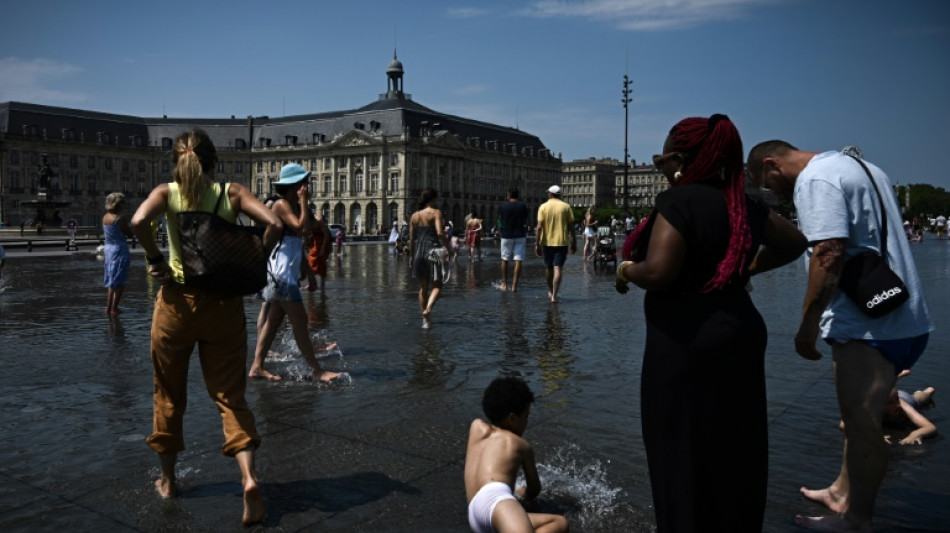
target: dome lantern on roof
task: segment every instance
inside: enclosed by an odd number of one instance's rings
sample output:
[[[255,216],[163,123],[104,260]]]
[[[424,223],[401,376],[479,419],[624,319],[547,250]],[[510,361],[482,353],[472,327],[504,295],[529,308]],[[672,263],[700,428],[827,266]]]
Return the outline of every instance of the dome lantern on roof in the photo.
[[[397,58],[395,48],[393,59],[388,66],[386,71],[388,80],[387,83],[387,98],[399,98],[403,97],[403,92],[402,79],[404,72],[402,63]]]

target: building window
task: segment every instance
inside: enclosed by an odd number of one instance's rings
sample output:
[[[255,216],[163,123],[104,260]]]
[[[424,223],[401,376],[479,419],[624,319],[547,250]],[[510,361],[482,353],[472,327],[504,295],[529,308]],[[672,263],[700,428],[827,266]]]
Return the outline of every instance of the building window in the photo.
[[[323,182],[323,195],[329,195],[331,190],[332,182],[332,177],[329,175],[324,175]]]
[[[276,168],[277,164],[276,161],[271,161],[270,164],[270,172],[276,172]]]
[[[396,152],[394,152],[390,154],[390,165],[398,165],[399,163],[399,154]]]
[[[163,150],[171,150],[172,148],[173,141],[172,139],[167,137],[163,137],[161,140],[161,145]]]
[[[389,192],[395,192],[399,190],[399,175],[396,171],[390,174],[389,183]]]
[[[166,174],[170,172],[170,162],[166,160],[162,162],[162,166],[161,171]]]
[[[380,161],[380,155],[378,154],[373,154],[369,156],[369,166],[372,168],[378,168]]]
[[[225,172],[225,163],[221,162],[218,162],[216,172],[223,175]]]
[[[87,159],[87,168],[90,169],[95,169],[96,167],[96,158],[93,156],[89,156]]]
[[[262,161],[258,161],[257,164],[257,171],[258,173],[262,173],[263,171],[263,163]]]
[[[364,180],[362,172],[357,172],[355,175],[354,193],[359,193],[363,192]]]
[[[124,158],[121,162],[121,170],[124,172],[129,172],[130,168],[129,160]]]
[[[348,158],[345,156],[341,156],[339,159],[339,168],[347,168],[348,166]]]
[[[139,177],[138,180],[138,191],[139,195],[145,195],[146,191],[146,187],[145,178],[143,177]]]
[[[370,177],[368,193],[374,194],[377,192],[379,184],[379,177],[378,173],[371,173]]]
[[[347,175],[340,175],[338,182],[338,193],[341,195],[345,195],[347,190]]]
[[[263,179],[261,178],[257,178],[256,181],[256,192],[257,196],[262,197],[264,196],[264,192]]]
[[[323,165],[323,169],[326,170],[330,170],[332,167],[332,158],[330,157],[324,157]]]
[[[10,152],[10,164],[13,165],[19,165],[20,163],[20,155],[19,151],[14,150]]]
[[[69,156],[69,168],[72,169],[78,169],[79,166],[78,161],[78,156],[74,155],[70,155],[72,156]]]
[[[113,166],[113,163],[112,158],[108,157],[104,159],[104,168],[107,170],[112,170]]]
[[[138,160],[138,171],[141,172],[145,172],[146,168],[146,164],[144,160],[140,160],[139,162]]]
[[[243,164],[242,162],[238,162],[236,163],[235,164],[235,174],[241,175],[244,171],[243,168]]]

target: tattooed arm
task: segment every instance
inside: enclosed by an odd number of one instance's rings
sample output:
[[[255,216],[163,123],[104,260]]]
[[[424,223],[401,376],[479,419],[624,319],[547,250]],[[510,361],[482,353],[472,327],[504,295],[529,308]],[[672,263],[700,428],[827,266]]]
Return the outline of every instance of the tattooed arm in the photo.
[[[838,285],[845,258],[844,254],[845,244],[844,239],[830,239],[814,243],[812,254],[809,261],[809,277],[803,307],[801,322],[795,338],[796,352],[805,359],[816,360],[821,358],[821,354],[816,347],[816,343],[819,331],[819,322],[822,314],[829,303],[834,292]]]

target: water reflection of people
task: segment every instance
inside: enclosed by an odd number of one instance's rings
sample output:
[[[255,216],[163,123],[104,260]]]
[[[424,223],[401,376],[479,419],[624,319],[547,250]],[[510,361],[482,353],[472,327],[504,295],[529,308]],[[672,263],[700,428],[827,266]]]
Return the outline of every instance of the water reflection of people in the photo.
[[[565,333],[563,321],[559,309],[552,306],[547,309],[544,324],[544,328],[541,332],[541,348],[536,355],[541,373],[541,379],[544,384],[546,394],[559,390],[570,376],[572,371],[573,357],[569,350],[565,350]]]
[[[265,512],[254,466],[255,451],[260,442],[253,415],[245,399],[247,343],[246,320],[242,296],[224,297],[185,285],[181,260],[181,249],[176,216],[167,216],[170,256],[167,262],[152,237],[150,222],[162,214],[174,215],[189,208],[213,212],[221,187],[225,187],[228,200],[217,213],[232,222],[241,211],[265,227],[263,241],[266,249],[272,249],[281,233],[281,221],[243,186],[235,183],[218,185],[213,178],[218,159],[214,145],[206,133],[196,130],[179,135],[174,144],[174,182],[158,185],[139,207],[132,220],[133,229],[145,252],[151,275],[165,280],[155,302],[151,332],[151,350],[154,373],[154,430],[146,442],[160,456],[161,476],[154,484],[163,498],[174,498],[177,492],[175,468],[178,453],[184,449],[182,425],[186,405],[189,361],[196,343],[206,386],[221,415],[225,438],[222,453],[236,458],[242,477],[244,511],[242,521],[247,524],[263,521]]]
[[[104,239],[104,286],[107,290],[107,305],[105,311],[107,315],[117,315],[119,302],[127,282],[130,269],[130,252],[126,238],[133,236],[132,229],[127,218],[122,216],[125,206],[124,195],[120,192],[112,192],[105,198],[105,213],[102,220]]]
[[[726,116],[684,119],[673,127],[654,163],[671,182],[672,187],[658,196],[653,214],[629,237],[624,249],[626,260],[617,268],[617,290],[624,294],[630,281],[647,290],[644,300],[647,330],[642,375],[641,405],[642,423],[658,531],[761,531],[765,508],[768,452],[764,362],[767,328],[746,290],[749,277],[792,261],[802,253],[808,243],[795,226],[744,193],[742,144],[738,131]]]

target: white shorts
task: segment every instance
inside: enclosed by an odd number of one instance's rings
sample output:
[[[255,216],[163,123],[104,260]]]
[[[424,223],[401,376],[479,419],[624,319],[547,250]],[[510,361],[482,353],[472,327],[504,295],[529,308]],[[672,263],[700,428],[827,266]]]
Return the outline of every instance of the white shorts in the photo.
[[[500,482],[490,482],[485,485],[478,491],[469,504],[468,511],[469,524],[473,532],[478,533],[494,533],[494,529],[491,523],[492,516],[494,509],[499,502],[510,499],[517,500],[513,495],[512,490],[507,484]]]
[[[526,242],[526,237],[521,238],[501,239],[501,249],[500,253],[502,261],[508,261],[512,260],[517,261],[523,261],[525,256]]]

